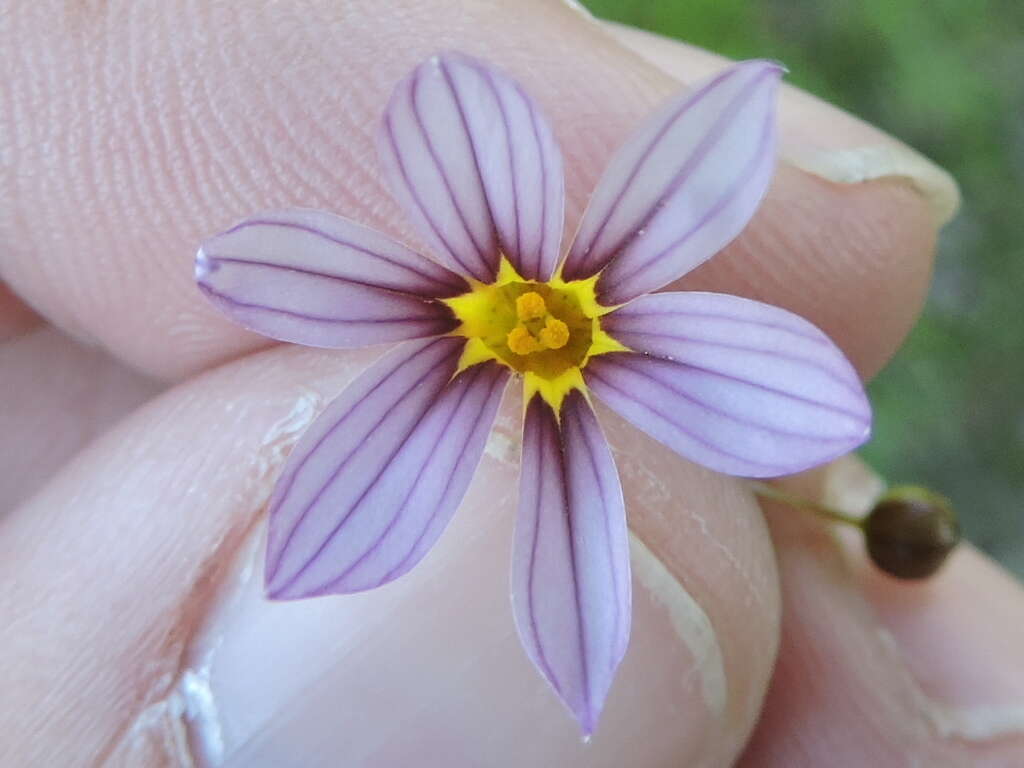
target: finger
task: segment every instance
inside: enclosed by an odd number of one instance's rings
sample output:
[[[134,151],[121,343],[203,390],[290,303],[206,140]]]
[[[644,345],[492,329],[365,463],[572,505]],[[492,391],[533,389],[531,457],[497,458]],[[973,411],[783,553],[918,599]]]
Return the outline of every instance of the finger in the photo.
[[[0,715],[6,738],[0,752],[4,764],[84,764],[100,756],[136,764],[161,764],[180,741],[171,737],[188,726],[197,750],[214,749],[218,740],[239,765],[336,764],[337,755],[353,756],[353,763],[391,764],[429,748],[443,763],[620,765],[635,758],[652,765],[688,759],[723,765],[737,753],[756,716],[774,652],[777,604],[771,555],[759,514],[749,498],[724,479],[688,466],[614,418],[606,418],[632,514],[635,580],[633,639],[592,746],[581,743],[575,725],[520,649],[508,602],[508,572],[521,402],[508,401],[469,495],[437,550],[407,577],[370,594],[275,605],[262,599],[259,568],[224,569],[249,535],[288,447],[313,419],[325,396],[333,396],[375,353],[330,354],[283,347],[230,364],[162,395],[89,448],[0,528],[0,610],[18,628],[0,639],[0,676],[8,705]]]
[[[121,358],[152,373],[177,377],[266,343],[213,315],[191,283],[191,257],[199,240],[255,210],[298,204],[337,211],[410,240],[410,230],[381,184],[371,138],[391,86],[417,62],[442,46],[484,55],[522,79],[550,115],[567,160],[570,230],[609,155],[640,119],[679,85],[668,75],[621,47],[599,26],[565,4],[536,0],[431,6],[429,12],[413,2],[336,4],[317,0],[298,15],[290,5],[269,4],[240,13],[232,5],[168,3],[66,12],[51,3],[21,4],[0,22],[5,71],[35,73],[14,79],[4,92],[3,129],[19,146],[10,180],[15,207],[0,220],[0,236],[12,246],[2,274],[23,295],[60,326],[94,336]],[[874,372],[898,344],[919,308],[929,273],[935,228],[926,199],[903,183],[884,180],[844,186],[783,166],[761,212],[741,239],[687,281],[774,302],[804,315],[835,337],[864,374]],[[822,109],[812,104],[801,113],[800,124],[814,125]],[[107,52],[138,51],[109,67]],[[29,87],[41,78],[54,85],[44,90]]]
[[[902,765],[911,762],[949,766],[1007,766],[1017,764],[1024,753],[1024,678],[1020,666],[1020,649],[1024,643],[1024,588],[969,545],[961,547],[934,579],[919,583],[897,582],[869,566],[859,540],[842,545],[817,522],[792,509],[773,505],[768,516],[780,561],[785,606],[780,656],[762,718],[740,765],[761,766],[840,764]],[[839,470],[824,475],[830,496],[855,498],[858,490],[832,487],[849,483],[850,473]],[[852,482],[871,485],[872,480],[861,475]]]
[[[16,337],[36,327],[42,322],[38,315],[16,297],[9,287],[4,283],[0,281],[0,343]]]
[[[160,385],[116,362],[100,349],[87,347],[50,327],[42,327],[0,344],[0,397],[5,404],[0,415],[0,515],[12,509],[43,485],[45,481],[81,448],[123,416],[157,393]]]
[[[797,88],[784,83],[780,93],[780,132],[782,139],[781,154],[793,165],[833,182],[847,184],[882,179],[899,180],[915,188],[930,206],[935,222],[941,226],[954,216],[959,205],[959,191],[950,174],[902,142],[864,121]],[[683,81],[712,73],[728,63],[726,58],[706,50],[622,24],[607,23],[607,30],[620,42],[650,62]]]

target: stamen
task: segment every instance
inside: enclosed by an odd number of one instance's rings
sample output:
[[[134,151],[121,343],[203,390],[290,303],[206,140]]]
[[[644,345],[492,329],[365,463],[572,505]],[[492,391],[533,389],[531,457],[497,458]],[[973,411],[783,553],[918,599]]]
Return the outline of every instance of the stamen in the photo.
[[[527,355],[540,350],[541,346],[537,339],[532,336],[527,328],[522,325],[519,325],[511,330],[507,335],[507,345],[512,352],[518,355]]]
[[[534,291],[530,291],[522,294],[516,298],[516,309],[519,320],[525,322],[543,318],[547,313],[547,308],[544,298],[538,293]]]
[[[559,349],[565,346],[569,339],[570,335],[567,324],[561,320],[552,316],[548,316],[545,327],[541,329],[538,335],[539,342],[544,348],[551,349]]]

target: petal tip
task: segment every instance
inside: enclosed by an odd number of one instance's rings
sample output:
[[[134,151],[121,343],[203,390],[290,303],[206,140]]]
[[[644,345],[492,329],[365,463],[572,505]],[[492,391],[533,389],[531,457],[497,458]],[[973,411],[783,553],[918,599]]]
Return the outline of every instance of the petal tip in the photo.
[[[774,74],[779,80],[791,71],[780,61],[774,59],[760,58],[744,61],[737,65],[739,67],[749,67],[753,68]]]
[[[219,266],[206,252],[204,245],[196,252],[194,267],[194,277],[197,283],[202,284],[208,276],[217,271]]]

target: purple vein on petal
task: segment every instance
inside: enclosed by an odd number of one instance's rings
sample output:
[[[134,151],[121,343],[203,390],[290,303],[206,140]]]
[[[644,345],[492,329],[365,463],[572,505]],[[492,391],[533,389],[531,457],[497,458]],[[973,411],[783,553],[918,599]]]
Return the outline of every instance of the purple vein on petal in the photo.
[[[495,223],[492,203],[488,195],[487,187],[483,180],[476,144],[468,123],[465,109],[453,82],[448,66],[443,57],[439,57],[438,65],[450,94],[458,116],[460,125],[471,155],[479,191],[485,203],[485,209],[494,241],[482,247],[478,244],[466,222],[461,209],[454,197],[451,184],[432,147],[431,154],[435,159],[462,223],[477,249],[482,261],[491,270],[490,275],[492,279],[497,273],[498,229]],[[416,98],[422,77],[422,69],[417,71],[413,98],[416,115],[422,129],[423,124]]]
[[[558,262],[564,202],[562,171],[558,147],[538,107],[518,83],[492,67],[462,54],[446,53],[438,58],[459,107],[461,120],[471,144],[478,177],[487,201],[496,241],[520,274],[531,279],[549,279]],[[477,103],[470,102],[473,92],[468,81],[487,90],[494,104],[483,98]],[[524,207],[526,202],[539,197],[539,206]],[[504,158],[488,157],[488,151],[494,155],[502,151]],[[501,127],[497,131],[490,125],[491,121]],[[506,145],[503,152],[500,147],[502,137]]]
[[[512,578],[516,624],[528,655],[579,721],[584,733],[592,732],[628,642],[630,596],[628,542],[621,489],[609,448],[585,397],[573,391],[562,405],[560,423],[551,408],[537,397],[528,404],[525,425],[519,515],[516,528]]]
[[[504,384],[507,378],[505,371],[495,364],[481,364],[472,367],[455,378],[449,388],[457,381],[461,387],[457,400],[444,420],[437,437],[437,443],[441,445],[450,434],[465,400],[481,380],[486,387],[484,402],[492,402],[497,387]],[[393,511],[387,524],[377,540],[332,580],[310,590],[315,593],[330,592],[381,547],[382,543],[394,529],[396,524],[419,488],[421,481],[431,465],[429,461],[424,461],[417,471],[415,478],[401,502]],[[401,573],[427,533],[434,518],[433,514],[427,516],[421,531],[417,536],[407,554],[373,586],[378,586],[391,580]],[[354,513],[385,475],[383,470],[373,480],[351,506]],[[480,408],[476,412],[467,436],[474,434],[492,412],[486,408]],[[471,448],[470,439],[465,439],[455,464],[460,463]],[[438,504],[446,497],[453,481],[453,475],[448,473]]]
[[[435,298],[454,295],[469,288],[462,278],[381,234],[350,221],[322,211],[294,209],[261,214],[205,241],[196,256],[195,277],[198,286],[217,309],[248,329],[274,339],[324,348],[354,348],[450,332],[456,321],[450,310]]]
[[[535,585],[535,571],[532,565],[536,562],[538,546],[540,539],[540,526],[535,524],[531,539],[529,560],[530,564],[527,586],[528,613],[531,635],[534,639],[539,660],[543,672],[558,693],[564,697],[565,693],[546,655],[538,626]],[[551,448],[552,436],[548,434],[549,422],[542,416],[533,415],[533,428],[537,433],[533,438],[540,466],[557,464],[556,472],[560,475],[564,475],[564,467],[561,453]],[[535,506],[532,512],[535,517],[539,518],[541,514],[541,506],[544,495],[543,491],[544,477],[541,471],[536,471]],[[540,410],[546,408],[540,398],[535,398],[529,407]],[[578,607],[578,594],[575,577],[573,573],[573,592]],[[580,630],[577,634],[582,656],[582,634]],[[566,504],[564,485],[561,489],[563,504]],[[527,420],[532,416],[528,412]]]
[[[210,297],[239,308],[271,311],[278,314],[298,319],[321,323],[334,324],[342,323],[356,325],[366,324],[377,325],[399,325],[414,324],[426,326],[427,330],[424,335],[439,335],[451,330],[459,323],[452,317],[445,322],[443,305],[437,305],[439,312],[437,317],[395,317],[391,316],[374,318],[370,317],[329,316],[270,307],[265,305],[241,301],[205,285],[200,285],[199,289]],[[428,301],[423,303],[429,306]]]
[[[654,204],[633,229],[637,231],[642,230],[664,205],[668,197],[672,195],[693,171],[709,155],[710,151],[722,138],[722,129],[735,114],[743,103],[743,97],[749,95],[756,81],[730,103],[729,107],[717,120],[715,124],[677,172],[671,179]],[[621,252],[636,233],[627,231],[609,251],[612,255]],[[650,156],[650,151],[658,143],[653,141],[650,148],[645,152],[637,166],[637,172]],[[690,102],[690,107],[694,106],[710,92],[711,88],[706,88]],[[675,119],[659,133],[659,140],[675,125]],[[628,188],[628,184],[616,201],[616,209]],[[635,170],[630,176],[629,186],[634,182],[638,174]],[[724,75],[714,79],[716,84],[722,80]],[[676,117],[681,117],[687,110],[682,110]]]
[[[321,237],[338,245],[384,261],[395,267],[406,271],[437,286],[423,295],[439,298],[448,298],[464,292],[469,289],[467,283],[458,275],[432,262],[426,256],[421,256],[423,266],[417,266],[399,260],[379,251],[374,251],[351,240],[338,237],[321,228],[289,221],[267,217],[257,217],[244,220],[222,233],[228,235],[248,228],[262,226],[277,227],[299,231]],[[281,214],[301,213],[325,216],[321,211],[285,211]],[[342,275],[336,275],[340,279],[350,279]],[[338,217],[333,217],[341,221],[348,221]],[[428,267],[433,268],[431,272],[426,271]],[[322,273],[328,276],[334,276],[327,273]],[[398,290],[409,290],[403,287]],[[344,265],[339,261],[339,267]]]
[[[448,347],[440,362],[450,361],[453,367],[463,346],[459,340],[448,338],[436,338],[421,342],[413,342],[389,354],[363,374],[359,381],[376,379],[364,393],[352,403],[346,403],[340,418],[320,434],[311,428],[296,447],[278,482],[269,506],[272,521],[281,505],[287,500],[297,478],[309,459],[316,454],[348,421],[360,406],[376,394],[397,370],[434,351],[440,346]],[[336,469],[301,511],[284,535],[284,540],[277,546],[269,546],[265,581],[269,584],[276,578],[282,556],[289,546],[305,515],[321,496],[326,488],[338,475],[359,446],[356,442],[344,456],[337,457]],[[411,392],[435,371],[432,365],[423,375],[411,382],[395,399],[400,400]],[[322,422],[332,414],[330,406],[314,426]],[[349,390],[345,391],[331,406],[340,405]],[[389,415],[386,411],[370,430],[374,429]]]
[[[744,462],[767,469],[773,469],[774,465],[769,463],[753,461],[741,455],[715,445],[707,439],[679,424],[672,421],[668,413],[659,408],[653,398],[636,401],[639,405],[668,422],[691,438],[707,448],[731,459]],[[603,375],[601,370],[602,364],[594,365],[592,360],[588,367],[586,377],[588,384],[599,383],[611,391],[631,400],[635,399],[628,390],[617,385]],[[614,401],[599,392],[595,392],[605,403],[621,414],[621,409],[617,407]],[[635,423],[635,418],[629,420]]]
[[[636,351],[598,356],[590,361],[583,375],[597,396],[644,431],[686,457],[719,471],[745,476],[768,476],[786,474],[815,466],[855,448],[869,436],[871,409],[850,365],[839,349],[818,332],[825,344],[803,344],[800,355],[787,355],[793,324],[814,327],[786,311],[746,299],[718,294],[664,293],[636,299],[638,315],[631,315],[629,306],[609,316],[609,332]],[[685,309],[711,309],[713,314],[727,314],[735,327],[687,322]],[[646,309],[675,307],[682,310],[677,317]],[[744,339],[743,331],[753,341],[734,343],[733,338]],[[751,351],[740,349],[753,343],[762,347]],[[703,336],[696,345],[690,339]]]
[[[620,238],[619,247],[603,249],[601,253],[606,253],[605,258],[598,254],[596,266],[593,262],[595,260],[594,249],[625,196],[631,189],[641,169],[653,150],[671,129],[677,120],[706,97],[718,85],[732,73],[730,69],[718,74],[679,106],[677,110],[668,118],[660,130],[656,132],[632,167],[609,207],[603,214],[601,221],[595,232],[584,240],[578,239],[572,246],[570,257],[576,261],[566,279],[576,279],[595,274],[603,267],[609,257],[621,250],[622,238]],[[633,227],[627,238],[638,228]]]
[[[508,152],[508,171],[512,192],[513,205],[512,212],[515,223],[513,229],[515,236],[515,243],[502,243],[502,250],[506,252],[521,253],[522,234],[515,145],[515,140],[506,107],[491,72],[474,64],[469,67],[476,71],[491,91],[497,105],[507,140]],[[493,203],[489,200],[495,232],[501,240],[501,231],[494,222],[493,209]],[[477,168],[479,173],[479,158],[476,154],[476,146],[474,141],[474,153],[477,163]],[[486,191],[481,173],[481,183]],[[451,85],[451,77],[449,73],[448,78]]]
[[[617,271],[613,262],[599,280],[598,295],[608,295],[610,303],[621,303],[612,296],[626,300],[649,290],[653,290],[661,285],[653,285],[649,288],[637,288],[624,292],[623,287],[631,281],[635,281],[656,266],[671,252],[685,243],[722,213],[746,186],[758,166],[766,161],[773,162],[773,158],[767,152],[774,139],[774,116],[770,115],[764,122],[758,147],[745,168],[708,211],[686,231],[671,243],[637,263],[631,263]],[[664,196],[657,206],[640,226],[642,230],[663,204]],[[700,159],[707,156],[706,150]],[[671,194],[672,190],[666,193],[665,197]],[[681,180],[675,182],[676,188]]]
[[[678,384],[671,381],[671,373],[682,373],[676,367],[683,369],[688,373],[694,371],[725,380],[731,381],[831,412],[858,420],[862,420],[862,414],[848,409],[796,394],[779,388],[757,383],[755,380],[722,373],[689,363],[682,363],[652,356],[644,356],[650,365],[644,368],[634,367],[627,369],[660,385],[675,395],[724,418],[764,430],[777,435],[827,441],[843,439],[814,436],[801,431],[786,430],[758,421],[742,417],[717,405],[711,400],[694,395]],[[613,365],[619,356],[631,353],[613,353],[603,361]],[[655,375],[653,370],[657,370],[662,376]]]
[[[422,544],[430,529],[433,518],[428,520],[410,548],[407,554],[401,558],[396,566],[385,575],[381,583],[386,583],[407,570],[411,561]],[[487,398],[489,401],[497,396],[500,402],[500,395],[509,377],[498,367],[497,372]],[[485,423],[489,412],[481,409],[472,428],[471,433],[475,432],[482,427],[489,429],[491,423]],[[454,476],[450,474],[446,480],[443,496],[447,495],[450,491]],[[459,457],[459,461],[463,460],[469,451],[470,445],[467,440]],[[489,413],[492,421],[493,421],[493,413]]]
[[[464,496],[480,458],[508,376],[507,370],[494,362],[479,363],[454,376],[456,360],[445,354],[418,362],[413,358],[391,375],[387,391],[363,397],[363,389],[353,396],[338,398],[342,403],[328,419],[329,424],[360,408],[363,413],[332,440],[318,445],[320,465],[290,502],[284,523],[292,522],[292,530],[284,528],[269,551],[276,550],[286,531],[289,536],[284,550],[287,560],[268,581],[271,597],[285,599],[360,591],[378,586],[412,569],[438,539]],[[375,373],[362,388],[367,390],[378,377]]]
[[[407,194],[409,199],[427,226],[429,235],[435,239],[443,252],[452,262],[451,266],[455,267],[465,275],[484,281],[490,279],[485,268],[481,270],[479,266],[486,266],[482,263],[474,270],[464,259],[460,248],[454,247],[424,202],[420,192],[413,183],[408,169],[407,160],[404,156],[395,135],[392,111],[390,107],[383,120],[383,136],[395,161],[395,166],[399,177],[396,181]],[[417,122],[420,122],[413,105],[412,92],[412,83],[408,82],[398,86],[408,91],[409,99],[409,108],[415,115]],[[429,146],[427,136],[421,136],[422,140]],[[474,253],[479,258],[479,251]],[[397,89],[395,99],[399,96]]]
[[[593,196],[563,270],[566,279],[578,279],[601,272],[605,303],[618,304],[678,277],[716,253],[738,234],[761,200],[774,167],[774,88],[765,87],[782,71],[776,64],[746,61],[712,78],[695,92],[670,103],[644,124],[614,157]],[[645,271],[640,279],[632,275],[636,263],[646,264],[652,252],[661,255],[657,270]],[[751,150],[758,172],[749,175],[743,167]],[[719,199],[721,209],[707,216],[706,206]],[[734,195],[722,195],[720,189],[734,187]],[[687,229],[700,233],[700,237],[684,237]],[[629,272],[628,285],[621,277]],[[771,127],[764,132],[764,119]]]
[[[348,520],[365,496],[378,480],[383,472],[401,448],[402,444],[421,422],[417,420],[404,433],[382,468],[373,476],[367,488],[361,493],[356,502],[340,519],[323,539],[321,544],[303,566],[299,568],[292,577],[278,587],[278,591],[283,593],[304,573],[311,563],[319,557]],[[306,505],[295,527],[289,537],[288,542],[295,531],[303,522],[311,509],[319,500],[322,495],[335,481],[343,463],[316,495],[311,503]],[[412,389],[420,385],[429,375],[429,371],[414,382]],[[377,427],[383,422],[387,414],[377,422]]]
[[[662,292],[641,297],[609,314],[602,323],[606,331],[632,350],[726,374],[742,369],[742,378],[765,384],[764,371],[773,367],[778,370],[787,369],[807,380],[807,373],[817,372],[841,387],[850,395],[858,413],[864,413],[864,390],[855,369],[831,340],[819,329],[803,318],[780,308],[750,299],[709,292]]]

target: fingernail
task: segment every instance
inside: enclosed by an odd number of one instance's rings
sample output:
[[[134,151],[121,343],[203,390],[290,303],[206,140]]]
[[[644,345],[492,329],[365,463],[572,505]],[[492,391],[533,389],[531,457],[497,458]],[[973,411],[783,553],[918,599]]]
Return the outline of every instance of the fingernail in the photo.
[[[881,632],[891,640],[921,690],[919,703],[940,734],[967,740],[987,740],[1010,734],[1024,733],[1024,667],[1020,662],[1024,639],[1024,589],[1011,576],[968,544],[962,544],[933,578],[915,582],[898,581],[873,568],[865,554],[861,535],[840,536],[842,547],[863,592],[878,619]],[[830,466],[823,476],[821,495],[824,502],[854,516],[867,513],[884,488],[880,477],[854,456]]]
[[[812,138],[803,126],[784,131],[781,152],[783,159],[802,170],[835,183],[851,184],[887,178],[904,180],[925,199],[932,213],[937,228],[942,227],[954,217],[959,207],[960,197],[958,186],[951,175],[919,152],[865,124],[865,133],[875,134],[870,142],[852,147],[822,146],[823,142],[831,144],[835,137],[828,134],[828,127],[823,125],[822,136],[817,134]],[[800,99],[810,98],[803,94],[799,94]]]
[[[248,542],[189,649],[178,690],[184,705],[191,749],[198,764],[209,766],[403,766],[430,762],[448,765],[659,765],[704,746],[709,725],[724,716],[727,690],[721,653],[708,617],[644,545],[634,543],[634,627],[630,646],[593,739],[584,744],[574,721],[530,664],[518,641],[508,597],[508,562],[515,506],[519,403],[507,403],[468,497],[434,551],[411,573],[382,588],[359,594],[283,603],[265,601],[262,591],[262,530]]]
[[[887,178],[904,180],[924,198],[931,210],[937,227],[941,227],[955,215],[961,201],[958,185],[948,172],[926,157],[897,139],[840,109],[793,86],[784,85],[780,92],[780,153],[784,160],[805,171],[835,183],[851,184]],[[622,25],[606,24],[606,28],[622,43],[647,60],[683,82],[691,82],[728,64],[723,57],[686,44]]]

